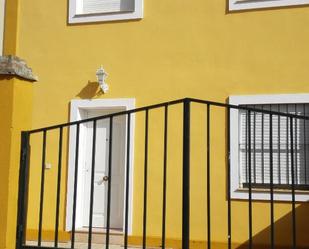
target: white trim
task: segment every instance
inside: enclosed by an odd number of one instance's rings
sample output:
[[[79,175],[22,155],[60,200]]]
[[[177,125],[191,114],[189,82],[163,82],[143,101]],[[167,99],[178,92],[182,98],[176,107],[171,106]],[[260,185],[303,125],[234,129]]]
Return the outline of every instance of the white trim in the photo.
[[[77,14],[80,13],[80,6],[77,1],[79,0],[69,0],[69,11],[68,22],[71,23],[82,23],[93,22],[112,21],[121,20],[138,19],[142,19],[143,17],[143,0],[134,0],[134,11],[132,12],[109,13],[101,13],[88,15],[86,14]]]
[[[240,181],[239,152],[239,118],[238,113],[240,112],[236,109],[231,108],[230,113],[230,152],[231,174],[231,198],[236,199],[248,199],[248,191],[241,189],[240,185]],[[309,94],[278,94],[276,95],[254,95],[232,96],[229,97],[229,104],[237,105],[250,104],[290,104],[305,103],[309,103]],[[259,200],[270,200],[270,194],[266,191],[258,191],[254,190],[252,193],[252,199]],[[291,201],[292,196],[290,192],[284,192],[275,192],[274,196],[274,200],[285,201]],[[295,196],[296,201],[306,202],[309,201],[309,192],[297,192]]]
[[[284,6],[291,6],[304,5],[309,4],[309,0],[246,0],[229,0],[229,10],[233,11],[234,10],[256,9],[263,8],[281,7]]]
[[[73,122],[74,121],[81,120],[83,112],[88,109],[114,109],[130,110],[135,108],[135,99],[129,98],[131,99],[107,99],[85,100],[71,100],[71,106],[70,121]],[[76,126],[70,127],[69,148],[69,157],[67,189],[66,219],[66,231],[71,231],[72,225],[73,196],[74,188],[75,160]],[[133,165],[134,159],[134,137],[135,119],[135,115],[131,114],[131,120],[130,135],[131,139],[130,146],[130,183],[131,181],[129,192],[129,210],[128,233],[131,234],[132,232],[133,208],[133,183],[134,169]],[[77,195],[76,223],[76,229],[82,228],[82,194]],[[81,124],[80,129],[80,145],[82,145],[84,141],[85,129],[83,129]],[[82,167],[79,165],[78,182],[80,182],[81,177],[82,173]],[[78,188],[77,193],[83,193],[82,184],[78,184]],[[83,158],[79,158],[79,163],[83,162]],[[83,155],[83,152],[78,154]],[[82,149],[82,146],[79,147]]]

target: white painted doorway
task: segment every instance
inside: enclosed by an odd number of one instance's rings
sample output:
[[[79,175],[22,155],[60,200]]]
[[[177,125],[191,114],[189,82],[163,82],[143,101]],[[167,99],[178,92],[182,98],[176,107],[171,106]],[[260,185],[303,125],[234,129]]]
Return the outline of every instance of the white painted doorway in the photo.
[[[106,227],[106,220],[108,181],[111,181],[111,204],[110,227],[116,229],[121,229],[123,226],[123,220],[124,186],[125,164],[125,123],[126,121],[125,116],[121,116],[113,118],[112,151],[112,173],[108,172],[108,168],[110,144],[110,123],[109,119],[98,120],[96,126],[95,166],[94,181],[93,215],[93,227],[103,228]],[[83,227],[88,227],[89,221],[90,194],[91,190],[92,157],[93,133],[93,122],[88,122],[86,126],[84,149],[85,153],[85,161],[83,173],[84,183],[85,186],[83,203],[85,204],[83,210]],[[90,118],[105,115],[116,111],[118,110],[110,110],[90,109],[84,111],[85,118]]]
[[[96,128],[95,173],[94,182],[93,227],[100,228],[105,228],[106,224],[106,218],[108,182],[111,178],[111,200],[110,227],[114,229],[124,230],[124,213],[126,186],[125,182],[126,178],[127,139],[128,133],[127,127],[128,117],[127,115],[113,117],[112,152],[112,172],[111,177],[108,171],[108,164],[110,144],[109,138],[110,132],[110,124],[109,119],[102,119],[97,121]],[[91,181],[92,157],[93,131],[93,122],[89,122],[80,124],[80,135],[78,173],[77,194],[75,230],[83,230],[89,226],[90,195]],[[99,100],[73,100],[71,103],[71,121],[75,121],[127,110],[135,108],[135,99],[101,99]],[[71,126],[70,131],[69,154],[68,185],[66,221],[66,230],[71,232],[72,226],[74,184],[76,143],[76,126]],[[129,146],[130,156],[129,164],[130,170],[129,177],[130,181],[129,194],[129,235],[132,228],[133,202],[133,162],[134,114],[131,114],[131,124],[129,133],[131,138]]]

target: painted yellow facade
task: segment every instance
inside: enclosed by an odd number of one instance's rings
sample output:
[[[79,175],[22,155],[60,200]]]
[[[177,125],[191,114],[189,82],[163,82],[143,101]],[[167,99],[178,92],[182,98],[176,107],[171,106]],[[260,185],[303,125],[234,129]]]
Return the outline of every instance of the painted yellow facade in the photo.
[[[32,113],[32,84],[28,82],[10,77],[1,77],[1,100],[0,109],[2,118],[1,127],[2,131],[1,138],[1,148],[0,153],[2,174],[1,175],[1,229],[0,227],[1,237],[0,244],[1,248],[13,248],[15,245],[17,204],[18,184],[19,161],[20,141],[20,133],[22,130],[31,128],[31,119],[28,115]]]
[[[69,121],[69,108],[71,99],[124,98],[135,98],[137,107],[185,97],[190,97],[225,102],[230,95],[297,93],[309,93],[308,65],[309,61],[309,6],[246,11],[227,13],[227,1],[144,0],[144,19],[138,20],[79,24],[69,25],[67,21],[68,1],[43,0],[32,0],[22,1],[6,1],[4,53],[17,55],[26,60],[39,76],[39,83],[30,84],[19,79],[1,78],[0,99],[1,117],[2,143],[0,153],[3,172],[0,176],[8,181],[0,181],[0,248],[14,249],[19,151],[19,130],[31,129]],[[151,126],[150,145],[154,153],[150,156],[149,191],[153,194],[149,201],[148,232],[150,244],[160,245],[162,188],[156,181],[162,178],[161,162],[156,158],[162,158],[162,141],[156,141],[157,134],[162,134],[162,123]],[[200,176],[205,174],[205,169],[199,159],[203,157],[203,150],[193,151],[192,187],[191,238],[198,248],[205,243],[206,217],[198,211],[206,208],[205,185]],[[212,195],[213,222],[213,240],[218,247],[226,242],[226,186],[224,186],[226,158],[222,157],[214,159],[213,177],[222,180],[212,182],[211,188],[216,191]],[[143,133],[137,132],[135,138],[135,157],[133,231],[129,241],[136,244],[141,238],[142,211],[143,157],[138,151],[143,148]],[[181,230],[181,210],[175,207],[181,204],[180,178],[175,177],[171,182],[168,192],[168,212],[167,233],[168,243],[179,246]],[[247,203],[243,201],[233,201],[234,237],[235,249],[247,242]],[[28,239],[37,237],[39,192],[35,190],[40,180],[40,171],[33,171],[30,176],[34,181],[30,193],[28,231]],[[212,137],[215,144],[212,156],[225,153],[225,113],[220,111],[213,123],[220,132]],[[298,228],[298,243],[304,246],[309,245],[307,231],[309,204],[299,203],[297,207],[298,219],[301,224]],[[269,216],[254,221],[254,234],[257,242],[262,245],[268,238]],[[44,200],[48,205],[55,206],[55,184],[57,173],[55,166],[46,175],[46,190],[50,199]],[[95,71],[102,64],[109,75],[107,80],[111,90],[105,95],[97,89]],[[275,211],[277,224],[289,224],[290,206],[286,203],[277,203]],[[60,226],[60,240],[67,240],[70,236],[65,230],[65,212],[66,188],[61,191]],[[54,219],[54,208],[44,212],[44,237],[53,239]],[[181,144],[181,125],[175,121],[181,117],[175,116],[169,125],[174,128],[173,139],[168,146],[174,147]],[[181,147],[179,153],[169,159],[171,166],[167,175],[178,175],[181,159]],[[265,209],[269,209],[269,203],[255,202],[254,215],[259,216]],[[202,124],[198,124],[193,131],[193,138],[202,146],[204,142],[200,141]],[[290,243],[285,234],[286,230],[279,228],[277,235],[281,245]],[[52,150],[46,159],[56,166],[56,150]],[[64,165],[63,170],[62,186],[66,186],[67,169]],[[136,128],[142,127],[143,117],[137,117]],[[57,143],[57,134],[47,142],[51,145]],[[199,116],[203,110],[199,106],[193,115]],[[40,166],[40,157],[33,159],[34,165]],[[41,137],[34,137],[32,143],[39,144]],[[155,119],[158,114],[154,113],[151,118]]]

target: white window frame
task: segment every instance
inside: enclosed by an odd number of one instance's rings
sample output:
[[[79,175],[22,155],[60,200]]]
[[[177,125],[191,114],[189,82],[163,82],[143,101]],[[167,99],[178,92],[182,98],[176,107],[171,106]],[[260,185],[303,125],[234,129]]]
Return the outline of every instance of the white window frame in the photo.
[[[143,18],[143,0],[134,0],[134,11],[130,12],[121,12],[109,13],[87,14],[78,14],[78,8],[82,0],[69,0],[69,11],[68,22],[71,23],[81,23],[94,22],[113,21],[120,20],[139,19]]]
[[[239,114],[239,110],[231,108],[230,113],[230,154],[231,176],[231,199],[249,199],[248,190],[240,187],[241,172],[240,165],[239,141],[240,137],[239,135],[240,131]],[[309,103],[309,94],[277,94],[275,95],[253,95],[231,96],[229,98],[229,104],[236,105],[247,105],[270,104],[292,104]],[[283,201],[291,201],[292,199],[291,190],[282,191],[282,190],[278,191],[274,190],[274,200]],[[252,199],[257,200],[270,200],[270,192],[266,190],[262,190],[252,189]],[[309,191],[296,191],[295,198],[296,201],[305,202],[309,201]]]
[[[291,6],[304,5],[309,4],[309,0],[229,0],[229,9],[230,11],[237,10],[256,9],[265,8],[280,7],[287,6]]]

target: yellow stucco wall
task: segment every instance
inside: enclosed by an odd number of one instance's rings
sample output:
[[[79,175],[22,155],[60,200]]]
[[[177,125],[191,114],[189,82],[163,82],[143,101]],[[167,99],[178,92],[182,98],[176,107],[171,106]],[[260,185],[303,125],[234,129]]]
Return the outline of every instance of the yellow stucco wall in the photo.
[[[18,195],[18,178],[19,174],[20,152],[20,139],[21,131],[29,129],[31,127],[32,123],[30,116],[32,112],[32,102],[33,98],[32,91],[33,83],[20,79],[14,79],[13,106],[11,129],[11,133],[10,162],[10,168],[8,182],[9,191],[7,221],[8,221],[7,230],[7,248],[12,248],[12,246],[15,246],[16,228],[17,201]]]
[[[1,98],[0,102],[1,128],[1,145],[0,149],[1,171],[0,181],[1,186],[0,199],[1,206],[0,219],[0,248],[15,248],[16,226],[17,203],[18,183],[19,160],[20,142],[20,134],[21,130],[30,129],[32,120],[32,84],[17,77],[11,76],[0,76],[0,92]],[[18,12],[19,8],[17,0],[5,1],[5,21],[0,25],[4,25],[3,48],[3,55],[16,54],[18,30]]]
[[[5,4],[4,0],[1,0],[0,3],[0,55],[2,55],[3,51],[3,42],[4,26],[4,22]]]
[[[0,84],[1,89],[0,93],[1,97],[1,102],[0,106],[1,116],[6,117],[5,119],[2,119],[1,125],[1,130],[6,131],[1,133],[1,141],[2,141],[0,149],[1,167],[2,171],[0,184],[1,188],[0,197],[1,209],[0,218],[1,222],[0,231],[0,248],[6,248],[6,240],[7,218],[6,220],[8,205],[7,207],[8,199],[8,190],[9,188],[7,179],[9,178],[9,169],[8,165],[10,164],[10,159],[8,155],[10,154],[11,135],[11,131],[10,126],[11,128],[12,110],[12,103],[7,99],[11,99],[13,95],[13,84],[10,84],[9,79],[1,78],[1,86]]]
[[[15,244],[16,230],[17,199],[18,187],[19,158],[20,144],[20,134],[21,130],[25,130],[31,128],[31,118],[30,118],[32,106],[32,83],[27,82],[17,78],[1,76],[0,79],[0,94],[1,99],[0,103],[1,127],[1,145],[0,149],[1,171],[0,181],[1,185],[0,199],[1,207],[0,217],[1,221],[0,232],[0,248],[14,248]]]
[[[145,0],[144,19],[137,21],[67,25],[67,1],[37,0],[20,1],[19,11],[17,54],[26,60],[40,77],[40,82],[34,86],[32,127],[39,127],[67,121],[69,116],[69,104],[71,99],[80,98],[136,98],[137,106],[145,105],[187,96],[224,102],[231,94],[254,94],[303,93],[309,92],[308,64],[309,60],[309,32],[307,28],[309,21],[309,7],[276,9],[235,13],[226,13],[226,1]],[[213,196],[214,222],[214,241],[226,241],[226,222],[225,181],[212,182],[212,188],[218,190]],[[140,213],[142,196],[140,191],[142,174],[141,168],[143,156],[136,152],[136,163],[133,235],[140,236],[142,217]],[[234,202],[233,207],[236,212],[233,217],[237,233],[232,237],[241,244],[247,240],[247,220],[243,217],[247,210],[247,204],[243,202]],[[96,81],[95,71],[102,63],[109,75],[110,93],[98,96],[92,82]],[[202,241],[205,237],[205,217],[199,215],[197,207],[193,205],[192,212],[192,221],[195,226],[191,234],[193,239]],[[168,225],[168,237],[179,238],[180,230],[180,209],[169,204],[168,211],[171,221]],[[224,115],[222,111],[214,122],[220,131],[215,135],[213,156],[218,152],[224,154]],[[148,230],[150,236],[159,236],[161,224],[159,209],[154,208],[149,218],[151,225]],[[255,235],[261,243],[268,237],[264,234],[270,221],[263,219],[256,219],[254,226]],[[276,220],[288,224],[290,207],[283,203],[276,206]],[[225,157],[216,158],[213,174],[218,179],[225,179]],[[171,204],[180,204],[179,178],[175,178],[170,188]],[[45,201],[53,206],[56,171],[50,171],[47,187],[51,193],[51,199]],[[196,181],[192,189],[193,203],[206,199],[198,195],[200,189],[205,189],[205,183]],[[46,230],[52,230],[54,222],[51,210],[46,213],[44,226]],[[269,207],[267,203],[256,203],[254,211],[256,215]],[[170,144],[180,144],[179,128],[175,122],[174,139]],[[150,171],[150,182],[154,182],[160,177],[161,171]],[[136,134],[136,151],[142,147],[143,134]],[[64,228],[64,212],[65,190],[62,195],[61,227]],[[159,206],[159,194],[155,194],[148,205]],[[197,179],[200,174],[201,165],[195,167],[192,173],[193,179]],[[32,218],[28,225],[30,229],[37,229],[37,218]],[[38,202],[37,194],[34,190],[31,205],[37,206]],[[150,190],[154,193],[159,193],[161,188],[152,183]],[[299,212],[307,209],[307,205],[301,204],[298,208]],[[32,177],[39,183],[39,173],[33,173]],[[159,148],[155,150],[154,159],[160,154]],[[173,161],[177,166],[180,159],[175,157]],[[171,171],[172,174],[178,172],[176,165]],[[137,121],[137,127],[143,121],[141,116]],[[67,170],[64,166],[63,186]],[[196,126],[196,137],[200,136]],[[204,208],[204,200],[199,208]],[[284,230],[280,239],[284,240]],[[302,243],[308,242],[304,236]],[[151,146],[157,146],[158,142]]]
[[[3,55],[17,55],[18,39],[19,32],[18,27],[19,17],[18,12],[19,14],[19,0],[13,0],[9,1],[5,1],[5,14],[4,27],[3,48]]]

